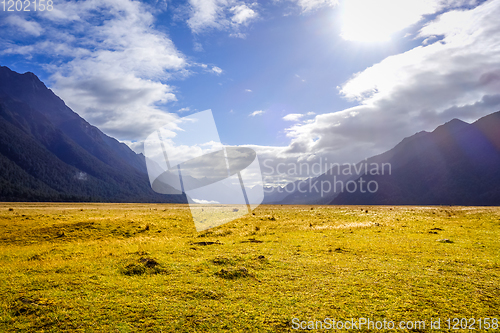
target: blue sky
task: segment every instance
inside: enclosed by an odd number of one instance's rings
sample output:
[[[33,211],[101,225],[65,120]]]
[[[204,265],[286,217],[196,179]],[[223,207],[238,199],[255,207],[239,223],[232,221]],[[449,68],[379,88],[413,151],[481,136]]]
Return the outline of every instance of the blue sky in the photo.
[[[213,111],[221,140],[227,145],[252,145],[258,152],[260,158],[273,158],[275,163],[305,161],[312,163],[322,157],[340,163],[352,163],[390,149],[405,137],[422,130],[432,130],[440,124],[455,118],[471,121],[500,109],[500,0],[481,1],[471,0],[378,0],[285,0],[277,1],[210,0],[167,1],[88,0],[84,1],[54,1],[54,10],[34,13],[0,12],[0,64],[20,72],[33,71],[76,112],[108,134],[141,151],[141,143],[151,132],[177,117],[208,109]]]

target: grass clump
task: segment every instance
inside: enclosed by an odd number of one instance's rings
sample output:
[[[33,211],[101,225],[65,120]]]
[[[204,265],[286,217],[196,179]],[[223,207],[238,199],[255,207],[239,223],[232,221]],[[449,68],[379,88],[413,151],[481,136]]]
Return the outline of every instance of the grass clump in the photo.
[[[137,263],[131,263],[127,265],[126,265],[123,270],[122,273],[125,275],[131,276],[136,275],[142,275],[146,273],[146,268],[143,264]]]
[[[448,239],[441,239],[439,240],[438,241],[438,242],[445,243],[454,243],[454,242]]]
[[[10,303],[9,309],[13,315],[17,317],[22,316],[39,316],[45,312],[52,310],[50,308],[54,306],[55,302],[51,300],[44,298],[21,296]]]
[[[219,256],[212,259],[211,262],[212,263],[216,265],[235,265],[238,260],[239,259],[228,258],[223,256]]]
[[[163,268],[155,259],[149,258],[140,258],[137,262],[129,263],[121,270],[122,274],[129,276],[150,274],[164,274],[168,273],[167,269]]]
[[[237,267],[235,268],[223,268],[219,271],[215,273],[215,275],[221,278],[226,279],[231,279],[245,278],[250,276],[250,274],[247,268],[243,267]]]

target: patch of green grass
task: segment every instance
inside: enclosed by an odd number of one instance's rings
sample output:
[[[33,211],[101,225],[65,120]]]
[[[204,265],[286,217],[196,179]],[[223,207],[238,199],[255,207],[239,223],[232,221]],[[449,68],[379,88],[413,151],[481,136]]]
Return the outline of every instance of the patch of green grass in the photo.
[[[261,206],[245,217],[201,233],[195,231],[188,206],[149,204],[10,204],[0,204],[0,332],[219,332],[273,332],[292,331],[292,319],[309,320],[367,318],[374,320],[429,320],[433,318],[447,318],[469,318],[500,317],[500,207],[415,207]]]

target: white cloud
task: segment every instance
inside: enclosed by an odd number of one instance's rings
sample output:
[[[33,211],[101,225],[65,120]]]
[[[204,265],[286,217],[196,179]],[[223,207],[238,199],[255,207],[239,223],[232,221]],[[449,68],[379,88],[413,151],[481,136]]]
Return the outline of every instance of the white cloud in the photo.
[[[234,38],[246,39],[246,34],[242,33],[232,33],[228,36]]]
[[[419,21],[423,15],[436,12],[439,4],[439,0],[400,0],[396,1],[388,0],[380,0],[376,1],[368,0],[350,0],[343,3],[342,24],[342,31],[341,36],[345,39],[359,41],[373,41],[388,40],[394,32],[401,30]]]
[[[234,16],[230,19],[237,25],[246,24],[251,20],[257,17],[257,13],[246,5],[245,4],[241,4],[231,8],[230,10]]]
[[[315,115],[315,112],[308,112],[305,114],[296,114],[298,113],[289,114],[283,117],[283,120],[287,121],[296,122],[300,121],[303,117]]]
[[[176,112],[182,112],[180,113],[185,112],[191,111],[190,110],[190,108],[189,107],[185,107],[180,109]]]
[[[214,73],[218,75],[222,74],[223,72],[224,71],[220,68],[216,66],[213,66],[211,70]]]
[[[487,2],[472,10],[447,12],[425,26],[420,32],[421,38],[429,37],[435,34],[444,36],[443,40],[427,46],[419,46],[407,52],[391,56],[359,73],[341,87],[340,92],[346,97],[359,101],[361,105],[339,112],[317,115],[313,122],[294,125],[287,130],[287,134],[292,140],[290,145],[284,149],[283,153],[296,154],[300,153],[309,156],[325,154],[344,163],[355,162],[389,149],[405,137],[422,130],[432,130],[439,125],[454,118],[460,118],[465,121],[473,121],[500,108],[500,20],[500,0]]]
[[[250,89],[245,89],[245,92],[252,92],[252,90]]]
[[[500,32],[500,25],[493,20],[492,13],[500,13],[500,1],[496,0],[485,4],[473,10],[465,11],[454,11],[446,13],[424,27],[420,33],[420,37],[430,37],[436,35],[445,35],[444,40],[429,45],[417,47],[407,52],[390,57],[358,74],[341,87],[341,93],[348,98],[358,100],[365,104],[373,104],[396,98],[404,92],[407,104],[421,108],[435,108],[437,104],[443,103],[445,108],[452,105],[464,105],[478,100],[486,93],[498,93],[479,84],[481,76],[497,69],[500,65],[497,54],[500,50],[498,32]]]
[[[325,7],[332,7],[337,5],[339,1],[335,0],[291,0],[294,2],[299,6],[300,6],[303,12],[307,12]]]
[[[44,35],[48,37],[43,41],[36,40],[33,44],[19,45],[11,45],[2,52],[24,54],[26,50],[30,50],[29,56],[40,54],[54,59],[53,63],[45,66],[51,73],[52,88],[71,108],[108,134],[123,140],[135,141],[146,136],[160,124],[169,121],[177,116],[165,112],[161,105],[176,100],[175,89],[165,82],[173,75],[186,75],[188,63],[183,54],[178,51],[171,40],[163,33],[153,29],[154,18],[146,5],[133,0],[117,1],[70,1],[60,4],[59,9],[64,9],[64,15],[40,15],[39,22],[45,29]]]
[[[198,42],[194,42],[193,46],[193,50],[197,52],[203,52],[204,50],[203,46],[202,44]]]
[[[119,141],[127,145],[131,149],[137,153],[144,153],[144,141],[136,141],[124,140]]]
[[[476,0],[400,0],[396,1],[390,0],[380,0],[376,1],[368,0],[350,0],[344,2],[342,8],[342,31],[341,36],[347,40],[372,42],[389,40],[392,34],[416,23],[422,19],[424,15],[436,13],[444,9],[448,9],[472,5],[476,4]]]
[[[189,18],[187,23],[193,33],[199,34],[212,29],[221,30],[231,30],[235,31],[229,36],[233,37],[244,38],[245,35],[238,31],[240,27],[246,25],[252,20],[258,17],[258,13],[251,8],[255,4],[247,4],[243,1],[235,0],[189,0],[190,8]]]
[[[225,2],[227,1],[213,0],[190,0],[189,2],[191,6],[191,12],[190,17],[187,22],[192,31],[196,33],[199,33],[208,28],[214,28],[218,29],[223,28],[224,22],[221,23],[222,14]]]
[[[265,113],[265,111],[259,110],[257,111],[255,111],[249,114],[249,116],[254,117],[258,115],[261,115]]]
[[[302,114],[289,114],[285,116],[284,115],[283,120],[288,121],[296,122],[300,121],[301,118],[305,116]]]
[[[44,30],[40,24],[34,21],[29,21],[19,16],[15,15],[10,15],[5,19],[5,23],[6,23],[14,27],[22,29],[25,33],[35,36],[39,36],[43,33],[43,29]]]
[[[219,204],[219,202],[217,201],[211,200],[197,199],[193,199],[191,200],[197,204]]]
[[[297,174],[276,174],[276,168],[280,162],[287,166],[282,172],[288,171],[288,166],[306,162],[310,167],[320,161],[331,163],[355,163],[388,150],[407,137],[423,130],[430,131],[455,117],[470,122],[500,109],[500,20],[500,0],[486,2],[477,8],[469,10],[451,11],[442,15],[421,29],[420,38],[428,38],[435,35],[445,38],[432,44],[416,47],[410,51],[392,56],[355,75],[340,88],[343,95],[360,102],[359,106],[337,112],[318,115],[312,120],[292,125],[285,132],[292,142],[286,147],[253,146],[259,155],[265,183],[276,185],[318,174],[301,171]]]

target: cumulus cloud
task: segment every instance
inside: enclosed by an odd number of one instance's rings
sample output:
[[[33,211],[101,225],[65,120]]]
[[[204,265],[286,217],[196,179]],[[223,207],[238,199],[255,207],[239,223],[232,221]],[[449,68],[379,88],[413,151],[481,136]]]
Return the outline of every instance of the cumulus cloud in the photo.
[[[338,0],[293,0],[302,10],[303,12],[307,12],[318,9],[324,7],[332,7],[338,4]]]
[[[305,116],[302,114],[289,114],[285,116],[284,115],[283,120],[288,121],[296,122],[300,120],[300,119]]]
[[[31,44],[12,44],[3,49],[3,53],[32,55],[39,54],[52,57],[54,62],[45,66],[51,73],[51,87],[75,111],[108,134],[124,140],[132,141],[143,138],[156,128],[159,124],[170,121],[177,116],[165,112],[163,105],[176,100],[175,89],[166,83],[172,75],[186,75],[188,63],[183,54],[178,51],[167,35],[153,28],[154,18],[147,6],[137,1],[127,0],[125,1],[69,1],[58,4],[58,8],[64,11],[64,15],[46,15],[39,18],[43,24],[47,38],[43,41],[37,40]]]
[[[313,122],[294,125],[287,129],[287,134],[291,139],[291,144],[283,149],[282,153],[296,154],[301,153],[307,156],[326,156],[347,163],[356,162],[389,149],[405,137],[422,130],[432,130],[439,125],[456,117],[466,121],[473,121],[500,108],[500,20],[500,0],[487,2],[471,10],[454,10],[441,15],[420,30],[420,37],[424,38],[436,35],[443,36],[441,40],[425,46],[418,46],[406,52],[392,56],[355,75],[339,89],[346,98],[359,101],[360,105],[340,112],[318,115]]]
[[[190,0],[191,9],[190,17],[187,22],[192,31],[196,33],[199,33],[208,28],[214,28],[219,29],[223,27],[224,23],[221,23],[221,19],[225,1],[215,0]]]
[[[218,75],[222,74],[223,72],[224,71],[220,68],[216,66],[213,66],[211,70],[214,73]]]
[[[250,8],[245,4],[239,4],[241,5],[234,6],[230,8],[230,12],[231,11],[233,15],[231,19],[236,25],[246,24],[251,20],[257,17],[257,13],[252,9]]]
[[[426,15],[433,14],[443,10],[448,10],[453,8],[464,7],[475,5],[476,0],[400,0],[396,1],[388,0],[380,0],[376,1],[368,0],[350,0],[344,2],[342,7],[342,31],[341,35],[344,39],[356,41],[384,41],[390,39],[391,35],[418,22]]]
[[[244,34],[238,32],[239,27],[246,25],[252,20],[258,17],[258,13],[252,8],[255,4],[248,4],[243,1],[233,0],[189,0],[190,9],[189,16],[187,23],[193,33],[199,34],[213,29],[218,30],[230,30],[235,31],[229,35],[235,37],[244,38]]]
[[[5,23],[12,26],[22,30],[24,32],[30,35],[36,36],[40,36],[42,34],[43,30],[42,26],[38,23],[34,21],[29,21],[19,16],[15,15],[10,15],[5,19]]]
[[[419,21],[423,15],[430,14],[436,12],[439,4],[437,0],[422,0],[418,1],[410,0],[400,0],[396,1],[386,0],[373,1],[369,0],[351,0],[345,2],[343,6],[342,23],[342,31],[341,35],[344,39],[360,41],[371,41],[386,40],[390,38],[391,34],[409,26]]]
[[[307,116],[310,116],[315,115],[315,112],[308,112],[305,114],[296,114],[298,113],[289,114],[283,117],[283,120],[287,121],[296,122],[300,121],[303,118]],[[310,120],[307,120],[307,122],[310,122]]]
[[[255,111],[249,114],[249,116],[254,117],[258,115],[261,115],[265,113],[265,111],[259,110],[257,111]]]
[[[294,124],[285,130],[291,141],[289,145],[284,147],[252,146],[258,153],[265,183],[269,185],[284,185],[291,181],[319,175],[319,170],[313,170],[312,165],[335,163],[355,163],[388,150],[405,138],[423,130],[431,131],[440,125],[454,118],[470,122],[500,109],[500,23],[497,19],[500,15],[500,0],[485,2],[476,8],[455,10],[444,13],[424,26],[419,32],[419,38],[426,39],[436,35],[435,42],[423,44],[403,53],[391,56],[355,75],[339,88],[341,94],[350,100],[358,101],[359,105],[342,111],[318,115],[311,120]],[[304,118],[300,115],[292,114],[284,117],[285,120],[295,121]],[[284,172],[293,168],[297,166],[297,172]],[[301,170],[300,165],[309,165]],[[277,172],[279,165],[282,171]]]

